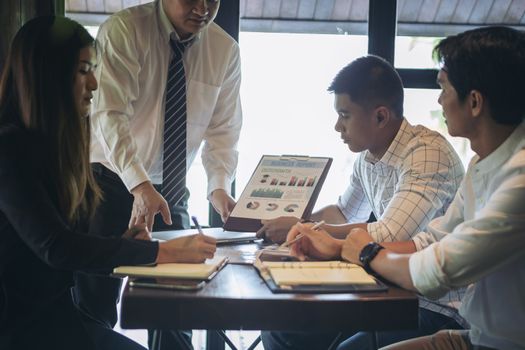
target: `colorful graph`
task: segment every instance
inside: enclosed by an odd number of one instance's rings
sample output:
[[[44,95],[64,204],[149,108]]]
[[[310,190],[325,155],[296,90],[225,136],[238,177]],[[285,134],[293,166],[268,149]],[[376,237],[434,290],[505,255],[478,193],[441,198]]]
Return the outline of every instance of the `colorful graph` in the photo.
[[[260,188],[252,191],[251,195],[252,197],[269,198],[274,198],[279,199],[283,197],[284,192],[276,188],[268,189],[264,189]]]

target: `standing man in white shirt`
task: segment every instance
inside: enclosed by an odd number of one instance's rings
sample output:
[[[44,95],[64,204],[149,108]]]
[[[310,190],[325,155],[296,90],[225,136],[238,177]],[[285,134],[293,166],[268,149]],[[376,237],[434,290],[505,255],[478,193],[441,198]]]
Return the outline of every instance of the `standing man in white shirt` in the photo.
[[[366,228],[378,242],[398,242],[409,241],[435,217],[442,216],[452,201],[464,174],[463,166],[457,154],[443,136],[422,126],[412,126],[403,116],[403,88],[401,80],[394,68],[384,59],[371,55],[356,59],[338,73],[328,90],[334,93],[335,107],[338,117],[335,129],[352,152],[361,152],[355,163],[349,186],[336,204],[325,207],[311,216],[313,220],[324,220],[328,223],[321,227],[337,238],[344,238],[352,228]],[[385,332],[379,335],[385,344],[424,334],[430,334],[444,327],[467,327],[457,311],[461,298],[461,292],[452,292],[438,301],[420,299],[420,329],[397,332]],[[299,349],[310,346],[316,341],[317,348],[328,348],[336,334],[310,334],[287,332],[263,332],[262,339],[266,349]],[[283,217],[273,220],[265,221],[262,229],[268,238],[283,242],[288,230],[299,219]],[[367,349],[369,343],[367,335],[359,334],[356,349]],[[371,211],[378,218],[376,222],[366,223]]]
[[[523,295],[525,288],[525,147],[525,86],[525,33],[507,27],[487,27],[473,30],[449,37],[440,42],[434,50],[443,66],[437,77],[442,91],[438,101],[442,106],[449,133],[453,136],[468,138],[476,155],[471,161],[464,179],[453,202],[444,216],[434,220],[428,225],[427,232],[417,235],[412,242],[393,244],[378,244],[373,236],[361,229],[354,229],[344,241],[336,240],[325,232],[314,232],[305,225],[297,224],[286,238],[290,240],[300,233],[304,233],[306,237],[293,247],[293,252],[302,258],[305,254],[323,258],[339,257],[358,264],[407,289],[413,290],[431,298],[438,298],[448,292],[468,285],[459,313],[471,324],[470,330],[456,331],[449,330],[393,345],[389,349],[525,349],[525,299]],[[343,342],[341,349],[347,348]]]
[[[150,3],[126,9],[113,15],[100,27],[97,39],[100,45],[101,56],[97,71],[98,91],[94,94],[92,120],[93,135],[91,158],[95,175],[104,193],[103,202],[90,225],[90,234],[106,236],[122,231],[129,225],[146,223],[149,229],[181,229],[190,227],[187,209],[188,192],[185,186],[185,172],[194,159],[202,142],[202,161],[208,177],[208,199],[224,220],[236,203],[229,193],[236,169],[238,155],[236,149],[242,122],[241,106],[239,94],[241,78],[239,45],[213,21],[219,9],[220,0],[157,0]],[[111,327],[116,323],[116,305],[121,281],[96,279],[80,275],[76,280],[78,305],[91,316]],[[178,161],[171,161],[168,168],[166,162],[171,157]],[[183,175],[171,180],[182,169]],[[182,186],[182,192],[174,191]]]

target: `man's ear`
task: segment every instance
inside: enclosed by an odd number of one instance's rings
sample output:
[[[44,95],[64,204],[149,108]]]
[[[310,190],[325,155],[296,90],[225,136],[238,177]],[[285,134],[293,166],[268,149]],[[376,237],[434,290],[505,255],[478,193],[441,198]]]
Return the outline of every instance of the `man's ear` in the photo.
[[[375,109],[375,114],[376,122],[378,127],[381,128],[385,127],[393,116],[391,112],[387,107],[383,106],[380,106]]]
[[[469,108],[470,106],[472,116],[476,117],[480,116],[483,110],[486,106],[485,105],[485,100],[483,95],[477,90],[471,90],[468,97],[469,99]]]

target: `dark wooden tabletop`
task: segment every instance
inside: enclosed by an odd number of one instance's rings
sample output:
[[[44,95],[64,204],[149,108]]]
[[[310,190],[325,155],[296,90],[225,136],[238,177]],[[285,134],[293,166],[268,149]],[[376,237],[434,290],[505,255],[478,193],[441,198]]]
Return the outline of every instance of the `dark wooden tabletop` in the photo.
[[[132,287],[127,285],[124,291],[121,306],[121,327],[126,328],[188,329],[298,330],[387,330],[416,328],[418,319],[418,300],[416,294],[394,287],[389,287],[388,292],[324,294],[275,294],[270,291],[253,266],[244,264],[227,264],[203,289],[196,291],[179,291]],[[238,246],[241,251],[250,251],[249,245]],[[232,251],[231,246],[225,250]]]

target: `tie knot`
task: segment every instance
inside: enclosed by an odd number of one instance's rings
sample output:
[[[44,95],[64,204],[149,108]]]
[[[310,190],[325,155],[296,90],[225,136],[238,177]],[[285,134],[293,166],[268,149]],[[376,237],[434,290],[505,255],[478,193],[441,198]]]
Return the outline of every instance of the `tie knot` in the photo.
[[[170,41],[170,45],[175,54],[180,54],[181,56],[184,52],[187,46],[189,46],[189,45],[191,41],[186,42],[182,42],[172,39]]]

